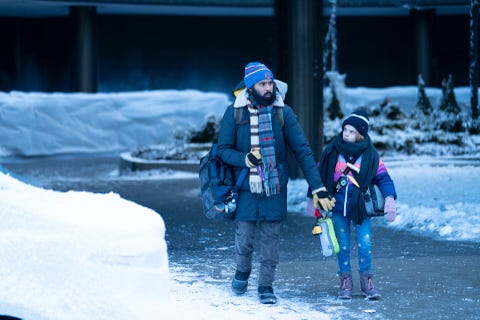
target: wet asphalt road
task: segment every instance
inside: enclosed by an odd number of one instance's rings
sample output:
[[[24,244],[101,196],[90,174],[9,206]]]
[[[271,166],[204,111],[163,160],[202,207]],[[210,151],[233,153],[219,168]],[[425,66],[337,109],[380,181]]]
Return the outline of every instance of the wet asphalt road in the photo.
[[[290,214],[282,229],[280,262],[274,286],[279,298],[308,302],[315,308],[325,312],[329,306],[337,306],[333,319],[480,319],[480,243],[439,241],[381,227],[373,227],[375,281],[382,294],[380,301],[365,301],[359,294],[358,274],[354,274],[354,300],[342,301],[335,298],[339,283],[336,275],[336,259],[322,257],[318,240],[311,236],[312,218],[296,214]],[[170,264],[188,266],[195,272],[217,279],[226,286],[230,285],[231,278],[225,276],[233,273],[233,224],[212,222],[202,216],[197,179],[138,180],[114,179],[118,159],[109,157],[60,158],[42,158],[12,161],[3,159],[0,163],[12,172],[27,178],[43,187],[61,191],[75,190],[103,193],[114,192],[129,200],[150,208],[161,214],[165,222]],[[254,291],[257,263],[255,263],[251,283]],[[352,263],[356,266],[354,249]]]

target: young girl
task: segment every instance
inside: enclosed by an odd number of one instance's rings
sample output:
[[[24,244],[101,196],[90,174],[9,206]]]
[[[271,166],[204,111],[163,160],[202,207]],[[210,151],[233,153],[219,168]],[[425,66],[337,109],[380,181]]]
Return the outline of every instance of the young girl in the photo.
[[[342,299],[350,299],[353,287],[350,258],[350,241],[351,223],[355,231],[358,248],[358,259],[361,291],[364,296],[370,299],[377,299],[381,295],[373,283],[371,222],[366,212],[363,193],[372,182],[378,186],[385,198],[385,211],[388,222],[394,221],[396,216],[396,208],[395,204],[396,194],[394,185],[368,134],[369,118],[365,109],[357,109],[342,122],[342,131],[325,148],[321,157],[319,170],[327,190],[334,195],[336,202],[332,212],[332,218],[337,239],[340,247],[340,251],[337,257],[341,282],[338,296]]]

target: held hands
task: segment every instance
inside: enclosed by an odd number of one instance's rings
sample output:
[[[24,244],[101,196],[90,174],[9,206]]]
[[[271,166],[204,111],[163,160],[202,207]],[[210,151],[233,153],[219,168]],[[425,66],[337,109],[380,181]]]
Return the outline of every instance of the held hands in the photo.
[[[396,216],[396,206],[395,202],[394,197],[390,196],[386,198],[385,201],[384,211],[386,214],[387,221],[392,222],[395,220]]]
[[[259,166],[262,162],[260,151],[260,150],[261,149],[257,148],[255,149],[254,149],[247,154],[245,160],[247,167],[252,168]]]
[[[323,210],[332,210],[335,205],[335,198],[332,197],[328,192],[324,186],[320,190],[313,194],[313,204],[315,208],[319,208]]]

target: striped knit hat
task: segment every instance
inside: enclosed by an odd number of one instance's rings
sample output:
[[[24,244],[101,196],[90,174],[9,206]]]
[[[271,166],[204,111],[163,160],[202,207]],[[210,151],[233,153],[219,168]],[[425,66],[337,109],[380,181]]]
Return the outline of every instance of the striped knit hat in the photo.
[[[263,64],[259,62],[251,62],[246,65],[245,70],[244,81],[246,88],[250,88],[252,87],[258,82],[265,79],[269,79],[274,80],[274,78],[273,74],[268,68],[268,67]]]
[[[369,127],[369,119],[367,111],[364,109],[358,109],[354,111],[346,118],[345,119],[342,124],[342,130],[346,124],[351,125],[358,131],[360,135],[365,136],[367,135]]]

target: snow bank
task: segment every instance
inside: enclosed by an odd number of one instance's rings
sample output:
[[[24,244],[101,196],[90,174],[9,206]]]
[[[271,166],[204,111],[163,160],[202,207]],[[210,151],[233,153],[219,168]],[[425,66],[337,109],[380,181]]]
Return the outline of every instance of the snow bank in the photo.
[[[153,211],[121,198],[116,194],[96,194],[85,192],[71,192],[64,193],[41,189],[23,183],[0,172],[0,220],[1,246],[0,265],[0,278],[2,282],[0,314],[9,314],[26,319],[157,319],[168,302],[169,292],[169,281],[167,248],[164,240],[165,228],[162,218]]]
[[[172,140],[172,136],[177,132],[185,132],[198,126],[207,116],[213,114],[220,116],[230,103],[228,95],[220,93],[208,93],[192,90],[179,91],[169,90],[160,91],[91,94],[81,93],[51,93],[0,92],[0,136],[8,138],[1,142],[0,156],[18,155],[23,156],[36,156],[75,153],[113,152],[131,150],[147,145],[164,143]]]

